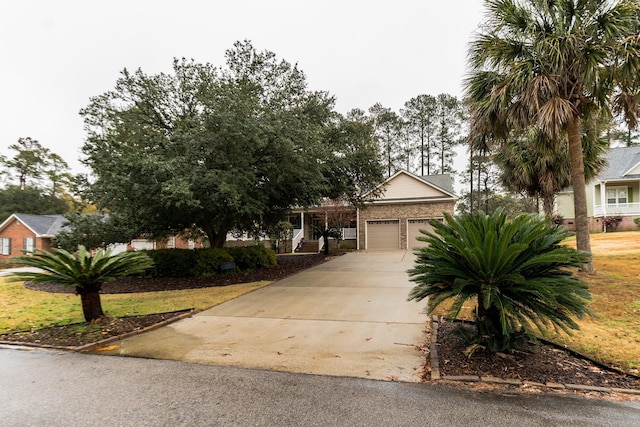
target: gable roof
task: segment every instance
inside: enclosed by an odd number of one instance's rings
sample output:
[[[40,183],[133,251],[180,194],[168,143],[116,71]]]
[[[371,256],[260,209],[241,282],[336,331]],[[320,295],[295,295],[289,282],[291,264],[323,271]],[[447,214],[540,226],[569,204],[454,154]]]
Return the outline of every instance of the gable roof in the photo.
[[[447,174],[441,175],[418,176],[406,171],[402,170],[397,172],[387,179],[378,188],[384,188],[381,198],[376,199],[371,203],[384,203],[438,200],[456,200],[457,198],[453,192],[453,181],[451,176]]]
[[[54,237],[63,227],[66,221],[63,215],[38,215],[16,213],[12,215],[0,225],[0,231],[14,219],[18,220],[38,237]]]
[[[603,181],[621,179],[625,179],[640,178],[640,146],[636,146],[632,147],[627,147],[611,148],[606,155],[607,165],[598,176],[599,181]]]

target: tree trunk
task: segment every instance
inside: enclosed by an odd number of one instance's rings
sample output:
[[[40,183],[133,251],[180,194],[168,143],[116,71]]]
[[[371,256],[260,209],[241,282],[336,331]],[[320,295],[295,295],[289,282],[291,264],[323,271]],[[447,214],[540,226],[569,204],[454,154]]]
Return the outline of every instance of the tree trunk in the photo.
[[[555,196],[554,194],[544,194],[542,198],[543,204],[543,208],[544,214],[546,218],[551,218],[553,215],[554,200]]]
[[[208,224],[202,225],[202,229],[207,236],[211,248],[222,248],[226,241],[226,237],[229,230],[228,229],[216,231],[215,226]]]
[[[494,327],[495,331],[502,335],[502,328],[500,312],[498,308],[494,306],[490,306],[487,308],[484,307],[485,303],[483,294],[479,291],[477,298],[477,312],[476,327],[478,336],[482,337],[482,335],[488,331],[482,331],[481,323],[488,321]]]
[[[574,195],[574,208],[576,232],[577,249],[591,253],[587,204],[586,187],[580,125],[580,118],[574,117],[568,124],[567,130],[568,134],[569,155],[571,170],[571,178]],[[582,271],[591,274],[595,273],[595,270],[592,259],[588,263],[583,266]]]
[[[324,240],[324,255],[327,256],[329,255],[329,229],[327,229],[325,228],[322,233],[322,236]]]
[[[93,285],[95,286],[76,287],[76,293],[80,295],[83,313],[86,322],[90,322],[104,316],[104,314],[101,303],[100,292],[100,285]]]

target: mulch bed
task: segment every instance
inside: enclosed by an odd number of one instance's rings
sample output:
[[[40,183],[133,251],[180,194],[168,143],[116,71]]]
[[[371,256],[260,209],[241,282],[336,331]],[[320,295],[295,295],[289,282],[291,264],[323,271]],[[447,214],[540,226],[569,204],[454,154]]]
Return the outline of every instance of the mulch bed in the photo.
[[[261,281],[274,281],[324,262],[327,258],[321,254],[313,254],[309,255],[277,256],[278,265],[272,267],[258,269],[253,271],[236,273],[229,273],[206,277],[160,278],[126,277],[116,279],[103,284],[101,288],[101,294],[152,292],[174,290],[195,289]],[[56,293],[75,293],[75,289],[57,284],[40,284],[26,283],[25,287],[35,290]]]
[[[468,345],[458,334],[450,333],[460,324],[449,322],[440,322],[438,329],[438,337],[437,344],[440,376],[465,376],[469,375],[490,376],[505,379],[525,380],[540,383],[578,384],[582,385],[613,388],[640,389],[640,378],[632,375],[627,375],[593,362],[586,358],[572,353],[557,346],[540,341],[535,345],[510,354],[492,354],[479,350],[469,357],[463,352]]]

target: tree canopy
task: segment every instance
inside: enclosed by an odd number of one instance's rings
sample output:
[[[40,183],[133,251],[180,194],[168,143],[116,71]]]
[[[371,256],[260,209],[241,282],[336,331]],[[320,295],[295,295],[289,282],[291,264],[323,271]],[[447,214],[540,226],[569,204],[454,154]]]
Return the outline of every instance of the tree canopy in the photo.
[[[372,149],[372,130],[368,122],[345,118],[333,111],[334,99],[326,92],[308,90],[304,73],[298,67],[276,57],[274,53],[267,51],[259,52],[248,42],[237,42],[226,53],[226,66],[220,68],[183,59],[174,61],[172,74],[147,75],[141,70],[130,72],[124,69],[113,90],[92,98],[88,106],[82,111],[88,135],[84,146],[85,162],[93,171],[95,179],[91,186],[91,198],[101,207],[125,216],[142,234],[157,237],[197,227],[206,233],[212,246],[222,246],[229,230],[265,230],[277,223],[293,206],[308,206],[342,193],[353,203],[362,203],[364,194],[380,185],[384,177],[377,150]]]

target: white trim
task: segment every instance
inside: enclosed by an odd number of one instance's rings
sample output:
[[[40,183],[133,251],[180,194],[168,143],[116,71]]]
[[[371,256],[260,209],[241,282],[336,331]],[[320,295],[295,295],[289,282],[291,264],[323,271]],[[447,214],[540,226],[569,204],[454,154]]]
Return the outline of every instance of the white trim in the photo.
[[[640,162],[636,164],[632,167],[623,173],[622,175],[625,176],[635,169],[640,166]]]
[[[453,200],[450,198],[443,198],[439,197],[437,198],[427,198],[405,199],[392,199],[388,200],[382,199],[370,202],[370,204],[382,205],[383,204],[410,204],[425,203],[446,202],[450,202]]]

